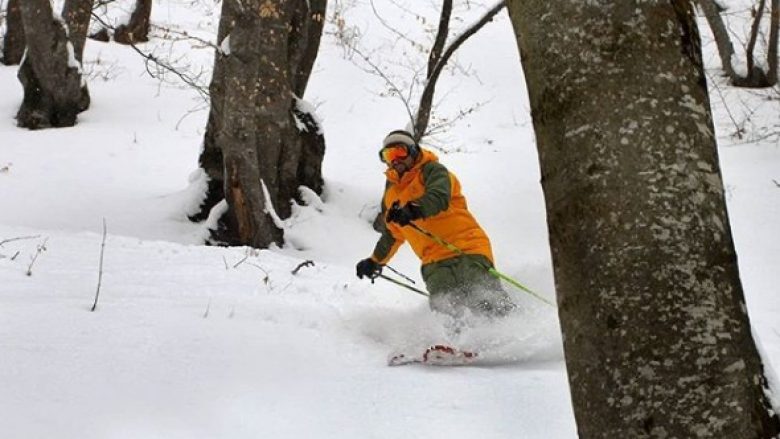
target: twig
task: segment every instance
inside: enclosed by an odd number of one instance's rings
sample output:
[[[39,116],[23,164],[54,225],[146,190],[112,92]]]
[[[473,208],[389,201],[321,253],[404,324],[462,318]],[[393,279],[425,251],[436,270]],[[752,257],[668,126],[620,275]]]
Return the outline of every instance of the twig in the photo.
[[[778,181],[774,179],[772,180],[775,185],[779,188],[780,188],[780,182],[778,182]]]
[[[253,266],[264,272],[265,276],[263,279],[264,284],[268,285],[268,284],[270,280],[270,276],[268,272],[265,269],[258,265],[253,263],[249,263],[247,264]]]
[[[202,72],[194,77],[185,73],[180,72],[176,67],[164,61],[151,53],[147,53],[140,49],[133,43],[127,44],[137,53],[141,56],[146,59],[146,70],[152,78],[163,80],[162,76],[159,72],[163,73],[166,71],[172,73],[180,78],[184,84],[194,89],[204,100],[209,101],[209,93],[208,86],[198,83],[198,79],[202,76]],[[103,26],[114,31],[116,28],[108,23],[95,13],[93,12],[91,16]],[[158,74],[152,71],[149,64],[154,64],[158,69]]]
[[[103,269],[104,253],[107,231],[105,218],[103,218],[103,233],[101,247],[99,267],[99,273],[95,299],[92,307],[90,312],[95,312],[98,302],[99,295],[102,282]]]
[[[211,304],[212,300],[210,297],[205,312],[203,316],[204,319],[208,318],[210,311]]]
[[[301,268],[315,266],[315,265],[314,261],[310,260],[306,260],[302,262],[291,272],[293,275],[297,275],[297,274]]]
[[[242,259],[235,264],[233,266],[234,269],[241,265],[243,263],[249,258],[249,254],[246,254]]]
[[[36,239],[40,237],[40,235],[37,235],[33,236],[25,236],[7,239],[0,241],[0,246],[10,242],[21,240]]]
[[[403,93],[397,85],[385,74],[384,69],[382,69],[378,66],[365,54],[355,47],[352,47],[352,51],[362,58],[364,62],[370,66],[372,70],[366,70],[370,72],[372,71],[383,79],[390,89],[390,91],[398,96],[404,105],[410,120],[414,120],[411,108],[411,104],[408,98],[405,98]]]
[[[220,47],[216,44],[212,42],[190,34],[186,31],[180,31],[160,26],[154,24],[150,24],[150,27],[163,33],[162,38],[175,41],[183,41],[190,40],[195,41],[201,44],[206,47],[210,47],[221,53],[223,52]],[[167,34],[176,35],[182,38],[175,39],[167,38]]]
[[[727,114],[729,118],[733,124],[735,128],[735,134],[737,138],[742,139],[742,134],[744,131],[744,127],[740,127],[732,113],[721,89],[715,80],[711,75],[707,74],[710,84],[713,84],[713,87],[719,96],[723,104]]]
[[[38,257],[42,252],[47,250],[46,245],[46,244],[48,240],[48,236],[43,242],[43,243],[37,246],[36,252],[31,259],[26,275],[31,277],[32,273],[32,268]]]

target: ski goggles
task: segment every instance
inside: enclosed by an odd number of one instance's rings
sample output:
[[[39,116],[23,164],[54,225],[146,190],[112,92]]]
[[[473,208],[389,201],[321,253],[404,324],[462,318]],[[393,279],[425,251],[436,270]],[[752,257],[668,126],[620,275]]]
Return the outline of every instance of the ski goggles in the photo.
[[[405,159],[409,154],[407,147],[404,145],[396,144],[398,145],[390,145],[384,148],[380,152],[380,157],[384,163],[389,165],[396,161]]]

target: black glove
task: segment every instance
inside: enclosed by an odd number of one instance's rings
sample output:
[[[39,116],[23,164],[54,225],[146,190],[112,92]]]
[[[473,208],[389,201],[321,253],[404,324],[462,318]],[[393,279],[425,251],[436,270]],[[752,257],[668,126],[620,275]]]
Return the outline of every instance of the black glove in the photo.
[[[386,222],[394,222],[402,226],[408,226],[411,222],[423,217],[421,209],[417,204],[412,203],[408,203],[401,207],[399,202],[396,201],[389,210],[386,217]]]
[[[356,266],[356,271],[357,277],[361,279],[365,276],[372,280],[379,276],[381,272],[381,265],[377,263],[371,258],[367,258],[358,262]]]

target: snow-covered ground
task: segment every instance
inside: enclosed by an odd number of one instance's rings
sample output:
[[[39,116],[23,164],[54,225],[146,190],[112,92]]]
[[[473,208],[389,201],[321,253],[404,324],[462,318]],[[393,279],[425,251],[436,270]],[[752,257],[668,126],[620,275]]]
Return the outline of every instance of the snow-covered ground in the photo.
[[[405,112],[398,100],[377,96],[383,83],[344,57],[345,50],[326,35],[307,94],[324,122],[327,149],[324,167],[327,188],[322,198],[298,207],[287,224],[285,248],[260,251],[202,246],[206,226],[185,220],[194,195],[189,177],[195,169],[207,114],[196,92],[147,77],[143,59],[126,47],[88,41],[85,56],[93,103],[74,128],[32,132],[16,128],[13,117],[22,98],[15,67],[0,67],[0,367],[0,438],[319,438],[478,437],[575,438],[556,311],[521,292],[512,293],[525,310],[521,316],[497,323],[472,322],[472,327],[454,339],[446,319],[429,313],[425,298],[379,280],[374,284],[354,278],[354,263],[370,254],[377,236],[369,225],[383,187],[383,168],[375,153],[386,132],[406,125]],[[441,160],[459,176],[471,208],[492,238],[499,268],[550,299],[554,293],[539,172],[523,79],[509,20],[505,12],[459,50],[457,63],[472,75],[445,75],[439,87],[441,112],[452,114],[478,101],[485,106],[437,138]],[[780,365],[780,337],[777,257],[780,253],[780,148],[774,141],[752,142],[729,137],[734,127],[719,94],[713,97],[730,212],[751,319],[770,362]],[[484,359],[472,366],[456,368],[386,367],[389,354],[443,342],[481,351]],[[218,18],[213,2],[155,1],[154,23],[186,29],[213,41]],[[157,40],[142,47],[169,54],[186,53],[191,67],[210,66],[211,50]],[[726,102],[764,102],[751,122],[763,128],[776,124],[777,105],[743,92],[724,90]],[[362,1],[349,11],[368,44],[389,36]],[[418,262],[407,248],[391,264],[420,282]],[[98,309],[90,312],[97,288],[104,218],[108,228]],[[306,259],[315,263],[291,273]]]

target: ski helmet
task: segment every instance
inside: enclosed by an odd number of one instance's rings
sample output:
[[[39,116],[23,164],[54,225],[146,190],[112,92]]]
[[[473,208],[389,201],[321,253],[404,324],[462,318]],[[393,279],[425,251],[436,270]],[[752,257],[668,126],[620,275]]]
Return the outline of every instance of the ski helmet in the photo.
[[[387,135],[384,139],[382,149],[392,145],[400,144],[405,145],[410,156],[415,159],[420,155],[420,149],[414,139],[412,134],[405,130],[394,130]],[[381,161],[381,149],[379,153]]]

